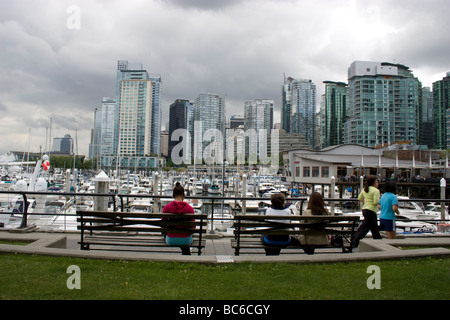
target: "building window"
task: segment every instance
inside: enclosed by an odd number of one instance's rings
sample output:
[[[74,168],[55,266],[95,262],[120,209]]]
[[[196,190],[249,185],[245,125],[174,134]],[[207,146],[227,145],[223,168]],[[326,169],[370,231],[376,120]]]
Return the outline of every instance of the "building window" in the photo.
[[[310,167],[304,167],[303,170],[303,177],[310,177]]]
[[[328,178],[329,176],[329,168],[327,165],[326,167],[322,167],[321,170],[322,171],[321,174],[322,178]]]
[[[319,177],[319,171],[320,173],[319,168],[320,167],[315,166],[313,167],[312,168],[312,177]]]
[[[296,173],[294,174],[298,177],[300,177],[300,167],[295,167],[296,171],[295,170]]]

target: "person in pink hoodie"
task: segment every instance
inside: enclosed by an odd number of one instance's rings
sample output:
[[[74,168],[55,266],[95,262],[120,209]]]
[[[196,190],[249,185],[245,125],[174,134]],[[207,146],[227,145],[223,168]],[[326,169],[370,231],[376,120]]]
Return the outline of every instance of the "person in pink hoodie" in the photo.
[[[185,190],[178,181],[173,190],[173,196],[174,200],[168,204],[163,208],[163,213],[184,214],[194,214],[194,210],[188,203],[184,202],[185,194]],[[182,251],[182,255],[190,255],[190,250],[189,246],[192,244],[193,240],[192,234],[186,233],[167,233],[165,237],[166,243],[170,246],[180,246]]]

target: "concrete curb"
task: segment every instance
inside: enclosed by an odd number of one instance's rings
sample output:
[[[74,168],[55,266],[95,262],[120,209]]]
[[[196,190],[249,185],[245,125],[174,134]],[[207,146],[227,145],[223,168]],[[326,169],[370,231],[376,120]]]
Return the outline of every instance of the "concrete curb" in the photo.
[[[298,263],[323,263],[352,262],[374,260],[405,259],[427,257],[431,256],[435,257],[450,258],[450,237],[427,237],[396,239],[392,240],[386,239],[379,240],[367,239],[362,240],[358,249],[353,253],[318,253],[314,255],[298,254],[282,254],[278,256],[266,256],[262,254],[257,254],[233,256],[231,245],[227,246],[231,238],[208,239],[205,255],[199,256],[195,255],[185,256],[180,254],[108,251],[86,251],[78,249],[76,243],[79,239],[79,233],[48,233],[42,232],[20,233],[12,233],[5,231],[0,231],[0,240],[7,241],[30,241],[29,245],[0,244],[0,253],[15,253],[34,254],[52,256],[64,256],[80,258],[117,260],[136,260],[170,262],[188,262],[209,264],[224,263],[240,263],[244,262],[261,263],[277,262]],[[399,248],[410,246],[416,246],[424,248],[405,250]]]

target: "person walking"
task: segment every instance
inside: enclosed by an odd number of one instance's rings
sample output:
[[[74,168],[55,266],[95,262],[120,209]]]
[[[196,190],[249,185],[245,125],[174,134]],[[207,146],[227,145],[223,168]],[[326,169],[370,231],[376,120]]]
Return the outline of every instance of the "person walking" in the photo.
[[[358,247],[360,240],[364,238],[370,230],[372,234],[373,239],[381,239],[377,222],[377,215],[376,213],[378,210],[380,198],[380,192],[378,189],[378,178],[374,175],[369,175],[367,178],[366,184],[364,188],[359,195],[358,198],[359,201],[363,202],[362,212],[364,219],[359,227],[355,236],[352,243],[354,247]]]
[[[396,239],[395,222],[395,214],[399,214],[398,203],[398,199],[396,195],[396,182],[391,180],[388,181],[386,181],[385,188],[385,193],[381,196],[380,201],[381,208],[380,221],[380,230],[386,231],[388,239]]]

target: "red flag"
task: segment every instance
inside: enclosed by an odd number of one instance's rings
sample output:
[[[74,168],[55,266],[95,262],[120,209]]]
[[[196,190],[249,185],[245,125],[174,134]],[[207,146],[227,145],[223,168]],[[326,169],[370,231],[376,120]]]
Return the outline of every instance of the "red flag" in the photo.
[[[46,171],[50,168],[50,164],[48,160],[45,160],[42,164],[42,165],[44,169],[44,171]]]

